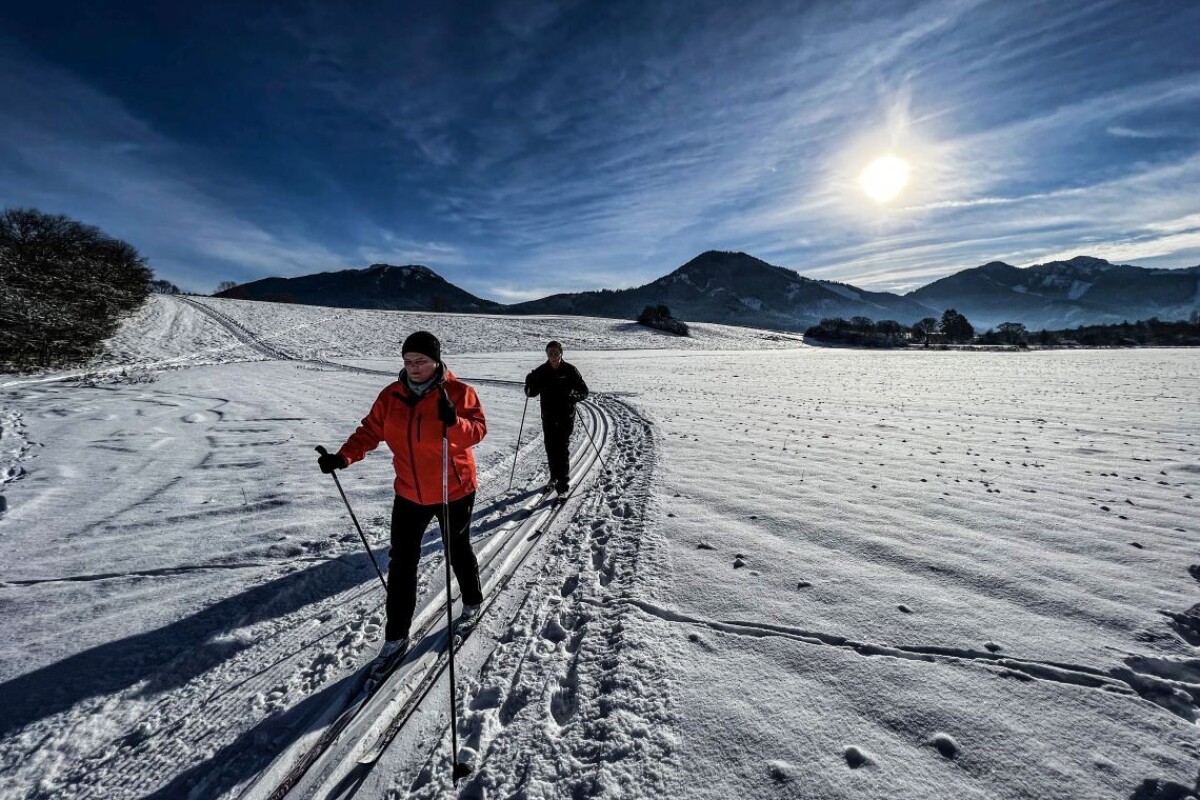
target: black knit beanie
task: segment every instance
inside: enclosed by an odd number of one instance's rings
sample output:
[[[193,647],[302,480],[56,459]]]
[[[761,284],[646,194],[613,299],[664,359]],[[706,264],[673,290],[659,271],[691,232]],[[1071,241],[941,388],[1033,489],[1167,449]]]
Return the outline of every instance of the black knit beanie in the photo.
[[[437,362],[441,363],[441,346],[439,341],[432,333],[425,331],[417,331],[407,337],[402,346],[402,356],[411,352],[419,353],[427,356]]]

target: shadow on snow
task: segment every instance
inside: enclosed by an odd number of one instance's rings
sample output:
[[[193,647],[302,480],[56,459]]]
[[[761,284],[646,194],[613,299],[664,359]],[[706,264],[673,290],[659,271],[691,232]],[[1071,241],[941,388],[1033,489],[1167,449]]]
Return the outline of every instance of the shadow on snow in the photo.
[[[261,584],[237,595],[219,601],[193,615],[163,627],[100,645],[0,684],[0,697],[4,698],[5,711],[0,720],[0,736],[5,736],[37,721],[69,709],[90,698],[118,693],[145,681],[139,693],[145,696],[182,686],[241,651],[248,645],[218,638],[229,631],[291,614],[305,607],[378,579],[365,552],[342,556]],[[507,521],[508,508],[538,493],[533,491],[494,500],[487,508],[477,510],[476,517],[499,515],[496,519],[473,525],[472,538],[478,538]],[[423,556],[442,547],[436,521],[427,532]],[[326,689],[275,719],[291,718],[316,698],[326,693]],[[374,551],[382,566],[386,558],[386,549],[380,547]]]

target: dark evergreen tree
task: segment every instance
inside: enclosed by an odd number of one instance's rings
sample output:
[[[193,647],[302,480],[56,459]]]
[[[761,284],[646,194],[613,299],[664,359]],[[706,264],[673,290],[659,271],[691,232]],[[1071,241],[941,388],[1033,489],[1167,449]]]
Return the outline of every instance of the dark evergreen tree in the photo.
[[[974,329],[965,316],[959,313],[954,309],[947,309],[942,316],[939,326],[941,332],[952,342],[970,342],[974,337],[975,333]]]

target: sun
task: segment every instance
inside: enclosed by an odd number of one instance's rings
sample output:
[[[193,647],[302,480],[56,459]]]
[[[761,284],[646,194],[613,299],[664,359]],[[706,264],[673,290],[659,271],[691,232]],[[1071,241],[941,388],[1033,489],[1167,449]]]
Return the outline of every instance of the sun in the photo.
[[[889,154],[877,158],[867,165],[861,173],[858,180],[865,193],[878,203],[883,204],[895,199],[909,182],[910,166],[906,161],[894,155]]]

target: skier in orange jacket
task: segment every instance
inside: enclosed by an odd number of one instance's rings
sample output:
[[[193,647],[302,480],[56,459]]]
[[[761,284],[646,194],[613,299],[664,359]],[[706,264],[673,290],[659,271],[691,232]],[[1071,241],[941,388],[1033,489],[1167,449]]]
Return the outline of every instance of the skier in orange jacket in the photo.
[[[486,435],[486,419],[478,395],[471,386],[457,379],[442,362],[440,341],[431,333],[419,330],[405,339],[402,348],[404,371],[381,392],[358,428],[337,451],[317,459],[322,472],[329,473],[361,460],[383,440],[392,452],[395,497],[391,521],[385,642],[378,657],[383,661],[395,659],[406,651],[416,600],[417,570],[424,530],[435,516],[449,536],[451,561],[463,600],[462,622],[469,622],[477,613],[483,598],[476,557],[468,538],[477,485],[475,460],[471,449]],[[443,434],[448,442],[447,496],[448,520],[443,518]]]

